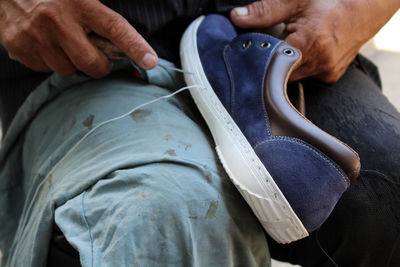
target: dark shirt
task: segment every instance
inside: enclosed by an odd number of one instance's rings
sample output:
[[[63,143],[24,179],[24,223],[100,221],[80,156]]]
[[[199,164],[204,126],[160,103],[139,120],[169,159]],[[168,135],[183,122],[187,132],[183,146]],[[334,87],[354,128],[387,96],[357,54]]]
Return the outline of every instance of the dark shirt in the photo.
[[[109,7],[124,16],[150,44],[155,50],[159,56],[179,64],[179,43],[182,34],[191,21],[199,15],[213,13],[228,14],[233,7],[245,5],[255,0],[129,0],[103,0],[102,2]],[[49,74],[35,72],[25,67],[20,63],[10,60],[6,50],[0,46],[0,117],[3,127],[3,132],[7,129],[16,112],[31,91],[43,81]]]

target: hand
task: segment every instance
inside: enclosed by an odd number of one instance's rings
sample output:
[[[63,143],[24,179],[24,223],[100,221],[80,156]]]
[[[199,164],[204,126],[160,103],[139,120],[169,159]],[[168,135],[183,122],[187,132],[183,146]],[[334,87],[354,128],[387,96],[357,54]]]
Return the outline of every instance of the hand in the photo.
[[[233,9],[231,15],[232,22],[240,27],[268,27],[284,22],[286,35],[285,42],[299,49],[302,53],[302,60],[291,76],[291,81],[313,76],[322,81],[329,83],[335,82],[341,77],[364,43],[372,37],[390,18],[400,6],[400,0],[386,0],[384,5],[381,0],[279,0],[261,0],[244,7]]]
[[[129,57],[144,69],[152,69],[157,63],[157,56],[155,52],[136,30],[120,15],[107,7],[97,0],[0,0],[0,41],[8,51],[11,58],[20,62],[33,70],[45,72],[54,71],[65,76],[69,76],[79,70],[93,77],[98,78],[104,76],[110,72],[112,64],[107,58],[88,38],[88,34],[93,32],[107,39],[117,46]]]

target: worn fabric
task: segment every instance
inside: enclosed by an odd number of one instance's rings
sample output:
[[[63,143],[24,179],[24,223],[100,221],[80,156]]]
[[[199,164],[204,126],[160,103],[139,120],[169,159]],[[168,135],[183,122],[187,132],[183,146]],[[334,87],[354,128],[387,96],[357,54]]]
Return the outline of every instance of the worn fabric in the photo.
[[[172,71],[159,67],[147,73],[150,83],[134,79],[132,69],[124,67],[101,81],[81,76],[66,78],[54,75],[49,78],[32,93],[17,114],[5,138],[0,155],[0,226],[0,243],[4,258],[5,266],[45,266],[54,222],[61,230],[66,238],[79,253],[81,264],[85,266],[127,266],[264,266],[270,265],[268,248],[263,229],[238,192],[230,182],[215,155],[212,142],[187,92],[166,100],[162,100],[134,111],[128,116],[100,127],[89,136],[53,170],[63,156],[91,129],[102,122],[127,112],[134,107],[169,93],[183,85],[182,80]]]

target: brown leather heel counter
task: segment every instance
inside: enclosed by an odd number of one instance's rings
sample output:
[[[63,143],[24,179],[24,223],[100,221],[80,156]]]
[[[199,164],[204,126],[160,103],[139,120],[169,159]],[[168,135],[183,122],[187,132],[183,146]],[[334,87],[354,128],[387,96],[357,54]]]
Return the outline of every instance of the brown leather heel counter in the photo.
[[[336,138],[325,132],[316,126],[299,112],[291,103],[289,100],[286,87],[289,75],[301,58],[300,52],[283,42],[277,49],[273,57],[265,79],[265,101],[268,114],[270,121],[272,134],[275,136],[288,136],[300,139],[312,145],[321,151],[339,165],[352,182],[356,179],[360,170],[360,160],[358,154],[350,147]]]

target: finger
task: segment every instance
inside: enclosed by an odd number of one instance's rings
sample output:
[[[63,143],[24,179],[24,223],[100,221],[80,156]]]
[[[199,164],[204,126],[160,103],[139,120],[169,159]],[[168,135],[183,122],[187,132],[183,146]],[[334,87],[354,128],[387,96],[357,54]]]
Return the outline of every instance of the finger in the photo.
[[[5,46],[8,52],[9,58],[18,62],[35,71],[42,72],[51,72],[51,68],[45,63],[37,52],[37,50],[32,45],[35,41],[27,35],[17,37],[17,42],[13,41],[7,46]]]
[[[335,68],[324,71],[324,67],[319,65],[316,62],[312,61],[303,63],[300,67],[293,72],[289,79],[290,82],[299,80],[304,78],[313,77],[325,83],[334,83],[338,81],[345,72],[347,68],[347,64],[340,64],[335,66]]]
[[[289,82],[297,81],[311,76],[309,67],[305,64],[303,65],[301,65],[295,70],[293,72],[290,76],[289,78]]]
[[[127,59],[128,57],[124,54],[122,50],[116,46],[107,39],[101,37],[96,34],[90,34],[89,37],[90,42],[96,46],[101,52],[105,54],[106,57],[111,61],[123,59]]]
[[[303,58],[304,59],[308,58],[308,52],[310,44],[310,38],[308,38],[308,34],[303,31],[303,32],[296,31],[289,34],[288,34],[284,40],[286,43],[292,46],[301,51]]]
[[[54,47],[50,47],[47,49],[42,50],[41,56],[44,62],[54,71],[59,74],[63,76],[69,76],[75,73],[76,69],[72,63],[61,48],[56,46]]]
[[[29,68],[35,71],[40,72],[50,72],[52,71],[50,67],[42,60],[40,56],[32,54],[30,55],[23,55],[17,56],[9,51],[9,55],[10,59],[17,61]]]
[[[105,6],[99,3],[94,1],[91,5],[92,12],[89,14],[87,19],[89,27],[98,34],[108,39],[122,50],[129,57],[140,66],[145,69],[152,69],[157,65],[158,61],[157,55],[148,43],[144,39],[122,16]]]
[[[303,36],[298,34],[298,32],[294,32],[290,34],[285,38],[285,42],[299,50],[301,52],[302,56],[301,63],[297,64],[295,69],[291,75],[289,79],[290,82],[295,81],[311,76],[314,67],[312,63],[312,62],[309,61],[309,57],[308,50],[305,46],[307,42]]]
[[[248,5],[243,7],[234,8],[230,13],[231,19],[233,23],[240,27],[248,28],[267,27],[272,26],[285,21],[292,17],[297,9],[296,7],[298,1],[267,0],[266,0],[261,0]]]
[[[100,78],[108,74],[111,70],[112,64],[101,51],[90,42],[88,37],[84,30],[77,25],[73,25],[71,30],[64,31],[62,34],[59,34],[59,43],[62,48],[69,59],[76,68],[90,76],[96,78]]]

